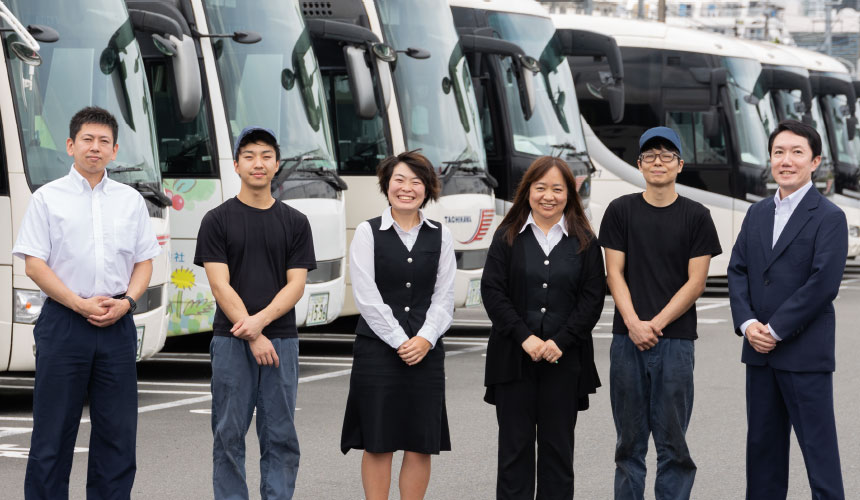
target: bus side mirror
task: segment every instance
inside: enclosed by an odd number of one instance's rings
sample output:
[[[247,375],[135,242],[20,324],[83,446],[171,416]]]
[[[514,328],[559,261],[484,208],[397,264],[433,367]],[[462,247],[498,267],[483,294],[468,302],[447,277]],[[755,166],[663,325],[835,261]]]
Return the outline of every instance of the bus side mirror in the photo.
[[[704,136],[707,138],[711,139],[720,137],[720,132],[719,115],[716,107],[712,107],[709,111],[701,112]]]
[[[846,119],[847,132],[849,141],[855,139],[857,129],[858,121],[855,116],[851,116]]]
[[[609,104],[611,117],[613,123],[619,123],[623,120],[624,110],[624,103],[625,99],[624,94],[624,89],[623,85],[612,85],[604,88],[602,93]]]
[[[521,67],[519,72],[518,85],[520,102],[523,113],[526,120],[530,119],[534,111],[536,101],[534,87],[534,73],[525,68]]]
[[[202,83],[194,40],[189,36],[184,36],[180,39],[172,35],[168,35],[168,39],[176,48],[175,54],[171,57],[175,82],[175,88],[180,117],[183,122],[191,122],[196,118],[201,108],[202,94]]]
[[[349,81],[350,91],[352,95],[356,113],[361,119],[371,119],[375,117],[378,111],[374,91],[373,80],[370,67],[368,66],[366,58],[366,51],[362,48],[351,45],[344,45],[344,53]]]

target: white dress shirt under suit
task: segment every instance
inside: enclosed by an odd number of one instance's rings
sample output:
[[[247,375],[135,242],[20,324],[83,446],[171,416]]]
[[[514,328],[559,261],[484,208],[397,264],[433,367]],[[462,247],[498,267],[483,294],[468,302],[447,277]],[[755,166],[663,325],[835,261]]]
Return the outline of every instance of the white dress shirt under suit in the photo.
[[[142,196],[135,189],[104,176],[93,189],[73,166],[68,175],[48,183],[35,191],[21,225],[12,254],[23,259],[28,255],[44,260],[62,282],[77,295],[83,298],[98,296],[110,297],[126,293],[134,264],[157,257],[161,250],[151,226],[150,217]]]
[[[790,195],[782,199],[780,197],[780,191],[778,188],[774,196],[775,207],[774,216],[774,222],[772,240],[772,247],[774,247],[787,223],[802,199],[813,186],[812,180]],[[745,335],[748,327],[758,320],[754,318],[746,321],[741,325],[741,330]],[[767,327],[770,333],[773,338],[778,341],[782,340],[768,323]]]
[[[350,248],[350,273],[354,298],[359,312],[377,336],[393,348],[397,348],[409,339],[388,305],[384,303],[375,283],[374,248],[373,232],[368,221],[363,221],[356,229]],[[449,229],[442,225],[441,252],[438,264],[434,289],[424,323],[416,335],[423,337],[434,347],[438,339],[450,326],[453,320],[454,298],[454,282],[456,271],[456,262],[453,246],[453,238]],[[412,249],[423,223],[434,229],[438,227],[425,218],[423,212],[419,210],[420,223],[408,231],[404,231],[392,217],[390,206],[382,214],[380,230],[387,230],[393,226],[399,237],[408,250]]]
[[[551,227],[549,232],[546,234],[538,227],[530,211],[527,220],[518,233],[525,231],[528,226],[531,225],[534,236],[546,255],[548,256],[554,247],[562,240],[563,236],[569,236],[563,213],[560,220]]]

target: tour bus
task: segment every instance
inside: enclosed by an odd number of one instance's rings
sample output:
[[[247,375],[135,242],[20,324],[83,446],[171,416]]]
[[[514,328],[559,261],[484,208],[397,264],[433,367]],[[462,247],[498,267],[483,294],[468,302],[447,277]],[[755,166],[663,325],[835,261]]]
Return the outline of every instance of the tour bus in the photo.
[[[822,162],[813,174],[813,181],[817,189],[845,212],[849,228],[849,243],[848,258],[856,257],[860,252],[860,199],[854,198],[841,194],[845,185],[842,178],[836,178],[834,160],[825,119],[821,110],[819,93],[823,88],[820,84],[820,78],[810,78],[810,73],[800,57],[790,51],[784,50],[784,46],[765,42],[749,42],[751,50],[763,65],[764,71],[765,94],[774,111],[770,112],[766,108],[761,110],[762,118],[765,122],[768,133],[772,132],[777,122],[786,119],[793,119],[806,122],[814,126],[822,138]],[[830,60],[838,72],[845,72],[840,62]],[[840,86],[845,87],[844,81],[840,79]],[[812,58],[819,59],[817,52]],[[860,141],[860,137],[855,137],[855,141]],[[772,189],[776,189],[776,185],[772,183]]]
[[[297,0],[262,0],[251,2],[232,2],[169,0],[126,0],[134,31],[143,53],[143,64],[152,94],[164,190],[171,199],[171,236],[169,318],[168,336],[211,331],[216,306],[204,269],[193,264],[197,235],[203,215],[240,191],[240,182],[233,165],[233,144],[242,128],[256,124],[273,130],[280,144],[281,163],[272,185],[273,196],[306,214],[312,227],[317,269],[308,273],[304,294],[295,307],[297,326],[328,324],[340,314],[345,292],[345,183],[337,174],[331,133],[322,82],[308,32],[299,13]]]
[[[455,307],[480,305],[480,278],[495,226],[494,178],[487,172],[486,157],[472,80],[446,0],[332,0],[324,2],[302,2],[302,12],[312,36],[314,51],[319,61],[337,146],[338,170],[350,187],[347,210],[347,240],[351,240],[357,225],[382,213],[388,203],[379,191],[375,169],[380,160],[390,154],[419,149],[436,167],[442,186],[440,200],[425,207],[425,216],[445,224],[452,232],[457,265],[455,285]],[[342,314],[358,314],[350,290]]]
[[[122,0],[101,0],[82,3],[57,0],[5,0],[0,6],[4,64],[0,65],[0,120],[2,124],[2,154],[0,158],[0,308],[0,371],[31,371],[35,369],[33,327],[45,301],[36,284],[25,275],[24,261],[12,257],[12,247],[34,190],[69,173],[73,161],[66,152],[70,118],[81,108],[91,105],[103,107],[115,115],[119,125],[117,159],[108,166],[107,175],[138,190],[144,197],[162,252],[154,261],[151,285],[140,298],[134,319],[138,336],[137,359],[144,359],[159,351],[165,342],[169,243],[167,198],[162,192],[150,98],[143,70],[140,49],[129,29],[129,18]]]
[[[607,57],[607,63],[612,70],[595,90],[598,97],[608,103],[613,114],[610,120],[620,121],[623,110],[622,68],[618,49],[611,37],[579,29],[556,30],[546,10],[535,1],[488,0],[449,0],[450,5],[471,72],[478,101],[489,170],[499,183],[496,193],[497,213],[501,217],[508,211],[520,180],[530,164],[539,156],[550,155],[563,157],[574,174],[584,206],[588,212],[593,166],[587,151],[574,84],[567,56],[577,55]]]
[[[635,166],[638,155],[638,139],[646,129],[656,126],[668,126],[677,131],[682,142],[685,165],[677,180],[679,194],[700,202],[710,209],[724,253],[712,260],[709,273],[711,287],[723,285],[731,249],[750,203],[769,197],[768,135],[759,113],[761,63],[751,57],[747,45],[739,40],[715,34],[668,26],[662,23],[588,16],[560,15],[552,17],[557,28],[573,28],[580,26],[614,37],[621,51],[624,69],[624,114],[620,123],[614,123],[606,100],[595,98],[592,88],[600,84],[600,74],[608,71],[604,62],[575,56],[572,66],[590,154],[598,169],[592,185],[592,213],[597,226],[608,203],[620,195],[642,190],[645,182]]]

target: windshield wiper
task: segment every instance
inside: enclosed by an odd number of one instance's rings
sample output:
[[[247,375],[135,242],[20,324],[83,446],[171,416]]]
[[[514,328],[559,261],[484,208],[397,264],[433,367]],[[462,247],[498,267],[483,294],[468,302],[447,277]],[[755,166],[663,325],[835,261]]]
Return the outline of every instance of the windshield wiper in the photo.
[[[320,148],[316,148],[307,152],[288,158],[282,159],[279,172],[276,175],[273,181],[273,185],[283,183],[296,172],[314,173],[322,177],[325,177],[324,181],[328,183],[338,190],[347,190],[347,185],[335,170],[322,167],[303,167],[302,165],[307,161],[317,161],[328,160],[328,158],[311,154],[320,150]],[[285,169],[284,166],[290,162],[294,162],[291,166]]]
[[[143,197],[157,206],[164,208],[172,206],[172,201],[155,183],[139,182],[130,182],[126,184],[138,191],[141,195]]]
[[[550,145],[551,148],[556,149],[562,149],[568,151],[567,156],[576,156],[578,157],[587,156],[587,151],[581,151],[573,144],[569,142],[566,142],[557,144]]]
[[[447,167],[442,171],[441,181],[444,186],[453,176],[456,172],[465,172],[480,175],[482,180],[490,187],[494,189],[498,187],[498,181],[487,171],[477,166],[466,166],[466,165],[478,163],[474,158],[465,158],[464,159],[441,162]]]
[[[130,166],[123,166],[121,167],[116,167],[111,169],[107,169],[108,174],[113,174],[131,172],[136,172],[143,171],[142,167]]]
[[[309,173],[313,173],[325,179],[321,179],[329,184],[337,190],[347,190],[348,186],[344,180],[337,174],[336,170],[323,167],[316,167],[310,168],[303,167],[295,169],[297,171]]]

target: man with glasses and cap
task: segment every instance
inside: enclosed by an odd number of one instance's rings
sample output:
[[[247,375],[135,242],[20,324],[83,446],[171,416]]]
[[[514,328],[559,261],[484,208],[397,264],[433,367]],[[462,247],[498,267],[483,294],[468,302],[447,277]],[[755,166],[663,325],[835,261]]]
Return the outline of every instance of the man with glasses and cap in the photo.
[[[615,499],[643,498],[646,472],[645,460],[649,436],[653,434],[657,454],[656,499],[689,499],[697,469],[688,450],[685,436],[693,405],[694,341],[697,337],[695,301],[703,292],[711,258],[722,253],[717,232],[708,210],[701,204],[676,194],[675,182],[684,165],[680,138],[671,128],[655,126],[640,136],[638,166],[646,183],[646,191],[619,197],[609,204],[601,223],[598,242],[604,247],[608,284],[615,303],[613,338],[610,351],[610,398],[617,435],[616,452]]]
[[[307,216],[272,197],[271,184],[280,164],[279,146],[273,131],[259,127],[248,127],[239,134],[234,149],[234,167],[242,182],[239,194],[207,213],[201,223],[194,263],[204,267],[217,305],[210,348],[212,372],[213,487],[215,499],[249,498],[245,477],[245,439],[256,406],[256,426],[260,447],[261,497],[268,499],[289,499],[293,496],[299,461],[299,447],[294,422],[298,375],[298,341],[294,306],[302,296],[308,271],[316,268],[311,230]]]

